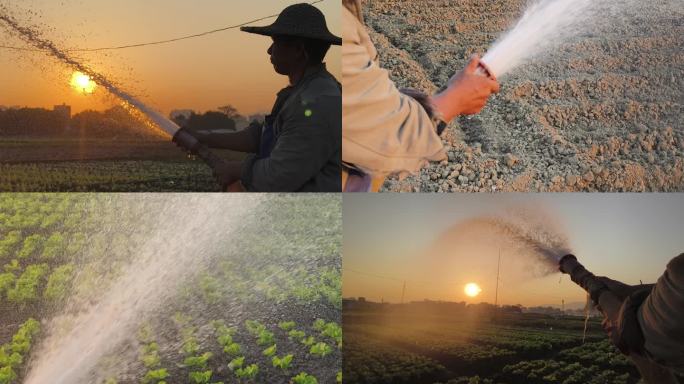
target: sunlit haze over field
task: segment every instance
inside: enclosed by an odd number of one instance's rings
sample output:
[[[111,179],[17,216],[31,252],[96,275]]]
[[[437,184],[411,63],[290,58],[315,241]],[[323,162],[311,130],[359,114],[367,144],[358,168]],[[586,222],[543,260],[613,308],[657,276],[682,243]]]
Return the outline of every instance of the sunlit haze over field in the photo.
[[[114,81],[121,88],[141,98],[144,102],[166,114],[175,109],[190,109],[201,112],[231,103],[242,115],[269,111],[278,91],[287,85],[287,78],[275,73],[266,52],[271,42],[270,38],[231,29],[202,37],[166,44],[124,49],[89,52],[69,52],[73,56]],[[276,14],[296,1],[233,1],[211,0],[199,2],[156,0],[142,2],[133,0],[88,2],[80,0],[51,1],[45,0],[9,1],[1,0],[0,4],[8,8],[19,22],[39,30],[60,49],[67,50],[118,46],[170,39],[217,29]],[[42,52],[0,48],[0,106],[50,107],[64,103],[71,105],[74,113],[87,109],[105,109],[117,104],[117,100],[107,94],[106,90]],[[315,5],[325,13],[330,30],[339,36],[341,31],[341,4],[336,1],[326,0]],[[33,48],[7,32],[0,22],[0,45],[23,48]],[[332,47],[326,59],[329,70],[337,77],[340,72],[340,47]],[[268,25],[276,19],[270,18],[250,25]]]
[[[684,207],[678,194],[648,195],[633,194],[617,195],[550,194],[462,195],[434,196],[345,196],[344,213],[344,253],[343,296],[348,298],[363,297],[370,301],[405,302],[427,299],[474,303],[482,302],[529,306],[547,305],[576,307],[585,302],[586,293],[557,270],[556,261],[541,259],[492,232],[488,234],[476,231],[477,218],[497,216],[516,208],[545,212],[558,232],[567,238],[569,249],[588,270],[629,284],[652,283],[662,274],[668,261],[684,250],[681,229],[684,225]],[[500,275],[497,295],[497,269]],[[498,268],[499,251],[502,260]]]

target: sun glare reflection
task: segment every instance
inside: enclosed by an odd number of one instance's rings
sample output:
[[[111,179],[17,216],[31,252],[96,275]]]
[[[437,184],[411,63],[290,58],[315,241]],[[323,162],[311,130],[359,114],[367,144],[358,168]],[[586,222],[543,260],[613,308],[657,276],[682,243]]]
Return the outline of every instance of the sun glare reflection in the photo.
[[[97,84],[87,75],[77,71],[73,73],[70,84],[75,89],[80,92],[84,94],[90,94],[94,93]]]
[[[465,285],[464,290],[465,294],[470,297],[474,297],[478,295],[482,290],[476,283],[469,283]]]

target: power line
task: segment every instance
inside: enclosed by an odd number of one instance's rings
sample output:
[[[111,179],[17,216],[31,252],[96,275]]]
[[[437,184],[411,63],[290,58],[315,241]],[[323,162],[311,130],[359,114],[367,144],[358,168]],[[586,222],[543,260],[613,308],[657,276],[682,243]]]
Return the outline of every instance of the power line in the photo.
[[[401,282],[403,282],[406,280],[387,276],[371,273],[361,271],[353,269],[348,268],[344,268],[344,271],[347,271],[367,276],[372,277],[389,280]]]
[[[276,14],[258,18],[238,24],[195,34],[157,41],[108,47],[72,49],[65,50],[65,52],[92,52],[110,50],[118,50],[132,48],[166,44],[205,36],[237,28],[261,21],[277,17],[280,14]],[[41,49],[0,45],[0,48],[24,51],[30,51],[41,52],[45,50]],[[308,3],[312,5],[323,2],[324,0],[318,0]]]
[[[32,48],[17,47],[13,46],[8,46],[0,45],[0,48],[13,50],[26,51],[43,51],[43,50]]]

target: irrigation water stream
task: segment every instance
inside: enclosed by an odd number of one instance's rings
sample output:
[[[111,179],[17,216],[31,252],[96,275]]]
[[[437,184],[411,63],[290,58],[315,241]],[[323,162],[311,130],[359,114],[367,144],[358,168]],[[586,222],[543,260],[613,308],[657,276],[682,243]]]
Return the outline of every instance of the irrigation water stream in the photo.
[[[558,262],[564,255],[572,253],[568,238],[564,233],[562,227],[552,214],[541,209],[524,206],[517,206],[507,210],[500,214],[479,216],[464,220],[457,223],[443,233],[437,240],[434,246],[439,250],[445,250],[460,246],[468,246],[474,243],[503,245],[509,252],[519,256],[517,263],[531,262],[535,264],[525,268],[528,273],[537,272],[541,275],[547,275],[558,272]]]
[[[9,29],[13,33],[26,42],[43,51],[47,54],[59,60],[71,68],[79,71],[88,76],[96,83],[103,86],[112,94],[122,100],[127,107],[133,107],[144,115],[156,126],[162,129],[164,132],[173,137],[180,127],[172,121],[115,85],[105,76],[96,72],[91,68],[77,60],[64,51],[60,49],[51,41],[41,36],[41,33],[35,29],[23,26],[10,14],[8,10],[0,4],[0,22],[3,22]]]
[[[166,195],[161,211],[145,212],[156,217],[154,228],[135,228],[144,233],[147,240],[141,248],[135,252],[136,256],[113,283],[103,282],[108,288],[103,296],[76,313],[65,313],[51,320],[46,328],[47,335],[32,359],[25,383],[30,384],[71,384],[92,382],[89,377],[96,369],[98,362],[135,334],[144,319],[158,311],[176,295],[183,282],[200,272],[209,268],[213,260],[221,255],[232,236],[237,236],[247,221],[247,212],[254,213],[267,198],[254,196],[196,195]],[[155,199],[154,195],[112,196],[111,199]],[[140,208],[146,209],[143,200]]]
[[[619,10],[628,7],[631,0],[539,0],[532,2],[512,29],[497,40],[484,56],[482,60],[497,77],[501,77],[509,73],[519,66],[534,58],[539,58],[544,53],[556,46],[591,29],[594,18],[615,16],[619,14]]]

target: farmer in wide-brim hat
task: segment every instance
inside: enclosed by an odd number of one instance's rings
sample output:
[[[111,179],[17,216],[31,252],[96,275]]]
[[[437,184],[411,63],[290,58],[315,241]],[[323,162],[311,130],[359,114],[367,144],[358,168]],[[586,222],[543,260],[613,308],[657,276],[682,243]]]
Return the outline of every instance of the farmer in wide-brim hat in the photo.
[[[242,31],[271,37],[273,41],[267,52],[275,71],[288,77],[290,85],[279,92],[271,114],[267,116],[263,125],[254,123],[244,130],[236,133],[198,135],[199,141],[213,148],[222,148],[251,153],[243,162],[225,162],[214,166],[214,174],[223,186],[231,190],[286,192],[341,192],[341,84],[327,71],[323,60],[331,45],[341,45],[341,38],[334,35],[328,29],[324,15],[320,10],[310,4],[296,4],[285,8],[272,25],[241,27]]]

